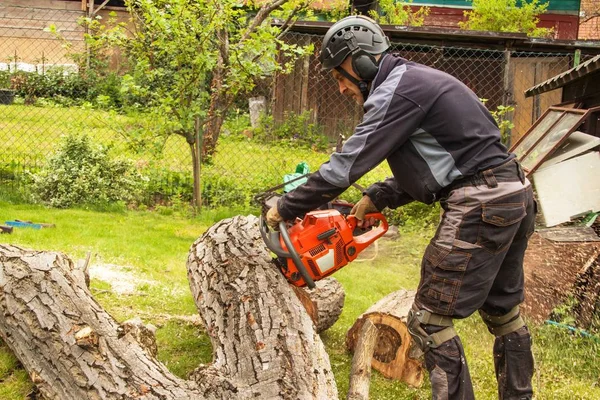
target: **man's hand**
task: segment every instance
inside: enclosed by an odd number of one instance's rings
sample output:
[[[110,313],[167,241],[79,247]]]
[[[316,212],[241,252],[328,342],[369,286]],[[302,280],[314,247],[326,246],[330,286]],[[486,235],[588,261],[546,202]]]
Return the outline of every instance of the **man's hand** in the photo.
[[[283,219],[280,215],[277,209],[277,206],[273,206],[275,207],[270,208],[266,215],[266,219],[267,225],[268,225],[273,229],[278,230],[279,228],[279,224]]]
[[[365,228],[373,225],[374,221],[365,221],[365,215],[370,213],[379,212],[377,208],[371,200],[369,196],[365,195],[354,205],[349,215],[354,215],[359,221],[358,226]]]

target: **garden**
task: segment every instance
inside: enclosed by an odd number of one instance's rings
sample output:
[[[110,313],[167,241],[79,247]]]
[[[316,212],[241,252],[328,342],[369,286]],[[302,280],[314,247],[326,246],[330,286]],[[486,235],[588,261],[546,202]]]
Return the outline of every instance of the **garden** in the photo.
[[[340,144],[323,134],[325,128],[307,113],[286,112],[282,121],[267,113],[254,125],[247,109],[247,98],[260,89],[261,82],[288,72],[295,62],[313,53],[314,47],[285,44],[279,36],[286,26],[277,29],[247,17],[236,2],[225,1],[223,10],[205,9],[206,4],[172,0],[167,11],[140,0],[135,11],[142,28],[132,37],[125,36],[126,25],[89,18],[80,22],[89,28],[88,53],[71,53],[79,68],[76,74],[57,67],[43,72],[0,71],[0,87],[11,87],[11,99],[0,107],[0,221],[29,221],[46,225],[37,230],[30,224],[12,228],[12,233],[0,235],[0,246],[18,246],[39,252],[60,252],[89,271],[89,295],[118,323],[137,318],[154,329],[159,362],[177,378],[186,379],[215,361],[214,332],[203,324],[187,265],[199,238],[224,221],[261,215],[259,196],[280,183],[303,162],[314,172]],[[439,219],[439,206],[412,204],[385,213],[390,223],[398,228],[398,235],[381,239],[364,255],[334,275],[345,291],[345,303],[338,321],[319,336],[325,347],[340,399],[347,396],[353,355],[346,347],[346,334],[358,317],[377,301],[400,289],[415,290],[419,282],[421,258]],[[536,399],[600,399],[600,340],[597,329],[583,333],[571,324],[568,304],[555,309],[551,317],[560,324],[531,324],[536,371],[533,382]],[[494,338],[476,314],[455,324],[463,341],[477,399],[497,399],[492,348]],[[40,377],[28,372],[6,343],[0,340],[0,399],[38,398]],[[370,399],[427,399],[432,396],[428,381],[416,388],[373,371],[370,386]],[[358,181],[363,188],[390,175],[388,166],[380,165]],[[107,51],[117,46],[125,53],[122,72],[111,69]],[[340,198],[355,203],[362,192],[353,186]],[[269,10],[276,16],[296,10],[294,1],[280,9]],[[229,47],[212,38],[229,38]],[[59,29],[48,29],[61,41]]]

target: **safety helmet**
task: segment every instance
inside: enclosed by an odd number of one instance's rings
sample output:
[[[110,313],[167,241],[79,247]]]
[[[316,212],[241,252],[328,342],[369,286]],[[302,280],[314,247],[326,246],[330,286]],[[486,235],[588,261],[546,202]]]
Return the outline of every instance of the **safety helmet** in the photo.
[[[344,18],[332,25],[325,35],[322,45],[319,59],[324,70],[330,70],[337,67],[350,55],[356,53],[356,45],[364,53],[372,55],[380,54],[387,50],[390,46],[389,40],[379,25],[373,19],[360,15],[355,16],[349,16]],[[352,35],[346,33],[351,31]],[[351,38],[354,37],[355,41]]]

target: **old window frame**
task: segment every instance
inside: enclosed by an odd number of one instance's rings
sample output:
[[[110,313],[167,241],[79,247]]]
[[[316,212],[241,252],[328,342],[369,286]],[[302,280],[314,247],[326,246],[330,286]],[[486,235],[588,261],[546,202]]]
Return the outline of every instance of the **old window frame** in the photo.
[[[544,113],[510,149],[510,151],[515,153],[518,159],[523,165],[527,159],[542,144],[549,135],[555,135],[558,133],[557,139],[550,147],[546,146],[540,148],[544,150],[541,154],[537,155],[533,165],[523,167],[528,176],[536,171],[539,167],[556,149],[560,147],[570,134],[576,130],[592,115],[600,111],[600,107],[596,107],[588,109],[582,109],[558,107],[549,107]],[[559,113],[558,118],[542,131],[539,138],[536,138],[532,144],[527,144],[525,148],[520,149],[525,143],[533,132],[538,132],[537,129],[553,113]],[[579,115],[578,119],[564,128],[557,132],[553,132],[554,128],[558,126],[563,121],[567,115]],[[519,149],[519,154],[515,151]]]

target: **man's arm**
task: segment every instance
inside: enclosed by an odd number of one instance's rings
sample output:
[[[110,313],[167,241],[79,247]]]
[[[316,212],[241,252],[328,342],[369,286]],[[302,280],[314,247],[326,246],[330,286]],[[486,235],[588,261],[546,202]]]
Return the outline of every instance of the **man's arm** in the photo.
[[[382,210],[386,207],[393,209],[409,203],[413,201],[413,198],[399,188],[394,177],[388,178],[384,181],[375,183],[368,187],[364,194],[369,197],[378,210]]]

